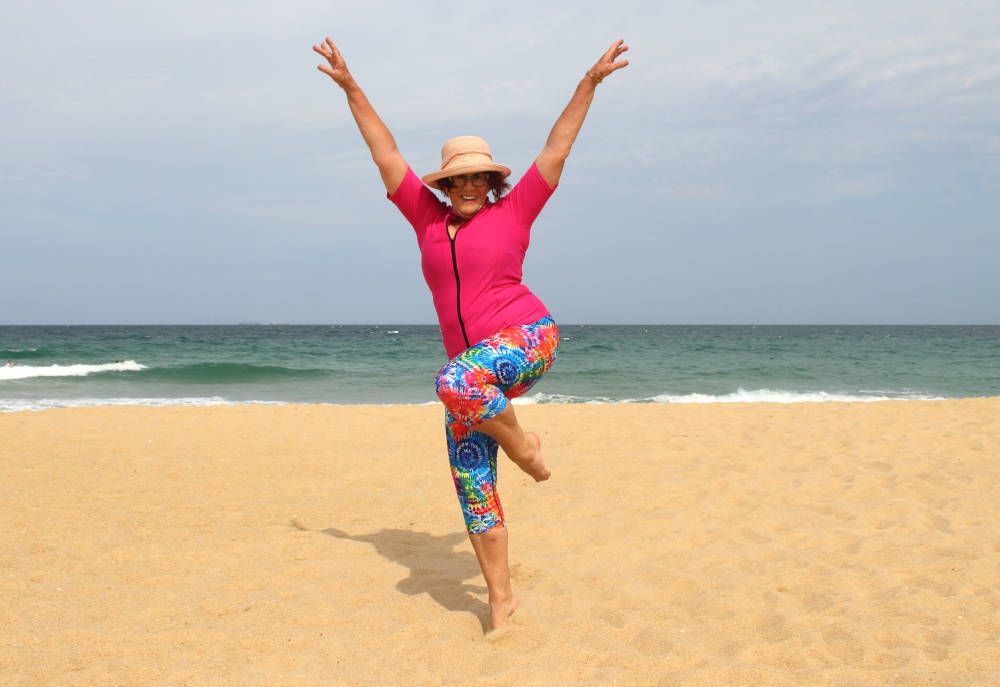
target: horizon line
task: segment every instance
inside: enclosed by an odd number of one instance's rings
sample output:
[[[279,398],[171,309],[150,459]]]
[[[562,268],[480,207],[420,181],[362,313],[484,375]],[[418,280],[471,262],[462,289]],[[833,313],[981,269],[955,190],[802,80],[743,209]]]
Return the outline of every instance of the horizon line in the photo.
[[[611,322],[558,322],[559,326],[660,327],[860,327],[864,326],[887,327],[915,327],[919,326],[958,327],[1000,327],[1000,323],[966,322],[916,322],[894,323],[872,322],[794,323],[771,322],[660,323],[647,322],[643,323]],[[240,322],[194,323],[176,322],[171,323],[159,322],[131,323],[0,323],[0,327],[180,327],[255,327],[331,327],[350,326],[383,327],[439,327],[438,323],[350,322],[315,322],[309,323],[244,321]]]

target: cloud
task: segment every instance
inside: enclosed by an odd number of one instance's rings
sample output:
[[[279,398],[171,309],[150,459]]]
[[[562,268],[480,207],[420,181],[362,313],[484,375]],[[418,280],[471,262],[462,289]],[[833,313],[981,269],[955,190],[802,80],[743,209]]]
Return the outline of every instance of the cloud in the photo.
[[[179,235],[196,239],[202,256],[241,254],[259,272],[270,254],[294,284],[296,256],[348,253],[366,231],[385,238],[362,244],[374,257],[351,275],[362,280],[383,251],[398,266],[413,249],[406,226],[393,214],[340,90],[316,70],[311,45],[329,34],[341,46],[350,66],[417,172],[437,168],[440,144],[453,135],[478,132],[518,173],[530,164],[586,68],[618,36],[629,41],[631,65],[600,85],[586,122],[531,259],[558,284],[570,268],[586,275],[611,269],[614,297],[559,295],[580,313],[599,306],[605,321],[615,319],[617,302],[645,303],[651,293],[678,289],[661,255],[714,255],[706,237],[717,231],[733,244],[726,256],[756,255],[754,240],[767,230],[771,248],[789,244],[803,226],[832,231],[841,224],[879,227],[890,238],[869,259],[891,265],[892,241],[920,240],[934,254],[934,223],[946,224],[960,236],[974,236],[996,215],[1000,44],[994,36],[998,2],[749,2],[509,2],[505,6],[301,1],[287,6],[259,0],[144,5],[110,0],[87,4],[54,0],[43,5],[20,3],[5,9],[0,38],[0,224],[10,228],[0,268],[18,268],[22,281],[5,287],[47,292],[39,286],[88,269],[79,236],[138,236],[152,275],[170,274],[184,254],[172,241]],[[621,246],[642,246],[643,279],[611,253],[608,223]],[[822,260],[807,251],[785,257],[806,274]],[[772,309],[809,312],[809,304],[780,293]],[[646,230],[667,220],[686,229],[680,237]],[[735,277],[721,277],[714,290],[740,289]],[[414,288],[388,274],[385,290]],[[988,282],[967,297],[1000,289]],[[373,296],[363,307],[391,308]],[[274,302],[284,296],[277,272]],[[55,246],[59,261],[37,247]],[[753,313],[733,313],[734,318],[750,322]],[[728,319],[721,299],[716,321]]]

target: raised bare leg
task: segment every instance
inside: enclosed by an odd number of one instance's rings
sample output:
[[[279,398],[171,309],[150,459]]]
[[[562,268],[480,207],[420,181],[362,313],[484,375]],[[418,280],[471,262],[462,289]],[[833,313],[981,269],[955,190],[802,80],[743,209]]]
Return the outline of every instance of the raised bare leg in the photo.
[[[551,474],[542,458],[539,436],[532,432],[525,432],[518,422],[512,404],[508,404],[504,410],[492,418],[476,425],[474,429],[488,435],[497,441],[508,457],[524,471],[538,481],[548,480]]]
[[[508,533],[505,527],[501,526],[480,534],[468,534],[488,587],[490,614],[490,630],[498,629],[506,625],[509,618],[517,608],[519,602],[511,587],[508,557]]]

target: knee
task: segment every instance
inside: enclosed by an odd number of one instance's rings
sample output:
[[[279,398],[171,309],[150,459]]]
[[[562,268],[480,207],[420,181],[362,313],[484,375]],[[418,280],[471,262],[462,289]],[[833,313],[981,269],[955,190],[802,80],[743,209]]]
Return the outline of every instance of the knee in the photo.
[[[439,372],[435,381],[436,394],[449,410],[473,402],[492,397],[495,391],[479,371],[467,369],[453,362],[445,365]]]
[[[462,370],[452,363],[448,363],[439,372],[435,381],[435,387],[438,398],[444,403],[447,408],[451,409],[455,400],[466,397],[465,385],[462,376]]]

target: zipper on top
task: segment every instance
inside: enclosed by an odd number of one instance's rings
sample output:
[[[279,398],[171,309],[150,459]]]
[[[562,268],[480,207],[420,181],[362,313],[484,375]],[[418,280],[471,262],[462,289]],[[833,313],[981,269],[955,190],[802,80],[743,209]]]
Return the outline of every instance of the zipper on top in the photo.
[[[456,301],[457,315],[465,344],[467,348],[471,346],[466,331],[461,309],[461,290],[456,251],[456,239],[461,226],[456,229],[454,236],[448,231],[451,249],[451,254],[456,286]],[[448,230],[447,223],[446,224],[446,230]]]

